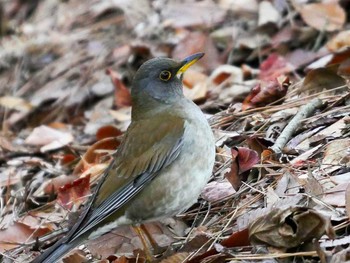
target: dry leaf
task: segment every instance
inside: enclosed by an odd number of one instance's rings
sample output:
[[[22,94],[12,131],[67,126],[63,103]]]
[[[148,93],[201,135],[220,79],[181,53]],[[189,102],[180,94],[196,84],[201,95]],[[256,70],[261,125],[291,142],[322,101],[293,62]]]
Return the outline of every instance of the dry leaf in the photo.
[[[235,147],[231,149],[232,160],[231,169],[228,173],[224,174],[227,179],[231,184],[236,191],[238,191],[239,187],[241,186],[242,182],[247,180],[247,174],[244,173],[248,171],[256,164],[260,161],[258,154],[253,150],[247,148],[241,147]]]
[[[210,27],[220,22],[224,19],[226,12],[225,10],[220,8],[211,1],[204,1],[196,2],[188,1],[182,2],[174,1],[170,1],[170,2],[162,6],[161,11],[162,16],[167,20],[164,23],[173,27],[178,28],[190,27],[199,26],[204,27],[202,26]]]
[[[347,139],[340,139],[332,141],[327,145],[322,162],[321,169],[325,172],[332,172],[344,166],[346,166],[345,167],[350,165],[350,157],[348,153],[349,152],[350,144],[350,139],[346,138]]]
[[[333,31],[342,29],[346,20],[346,14],[342,7],[336,2],[331,2],[329,3],[315,3],[302,5],[299,11],[305,23],[314,28],[321,31]]]
[[[44,125],[41,125],[33,130],[31,134],[26,138],[25,143],[32,145],[35,145],[42,146],[40,150],[44,152],[57,149],[62,147],[72,142],[74,138],[73,137],[70,133],[54,129]]]
[[[320,68],[315,69],[310,71],[306,76],[303,82],[303,87],[302,85],[301,91],[306,91],[311,92],[320,91],[324,89],[330,89],[338,87],[345,85],[345,80],[337,74],[338,69],[339,65],[331,65],[331,66]]]
[[[288,88],[290,85],[289,79],[286,77],[280,81],[276,79],[271,81],[263,81],[252,89],[250,93],[244,100],[242,107],[243,111],[248,109],[257,107],[261,107],[276,101],[282,98],[286,95]]]
[[[128,106],[132,105],[131,104],[131,97],[130,92],[126,87],[122,81],[119,73],[109,68],[105,71],[110,77],[115,89],[115,104],[118,108]]]
[[[346,30],[340,32],[336,35],[330,40],[328,41],[327,46],[327,47],[330,51],[335,52],[344,48],[348,48],[350,45],[350,30]]]
[[[210,71],[215,69],[219,64],[219,55],[214,43],[210,36],[206,33],[196,31],[187,33],[180,43],[177,44],[172,53],[172,57],[179,60],[183,59],[189,55],[189,54],[193,54],[199,52],[204,52],[206,55],[195,64],[193,65],[192,69],[202,66],[205,69]]]
[[[260,68],[259,80],[269,81],[273,81],[277,78],[294,70],[294,67],[283,57],[275,53],[272,54],[271,54],[261,63]]]
[[[50,232],[50,230],[46,228],[41,228],[38,226],[37,228],[33,228],[23,223],[17,222],[15,222],[7,228],[5,229],[0,230],[0,252],[3,252],[10,249],[14,248],[18,246],[18,244],[23,244],[27,242],[34,241],[36,237],[39,237]]]
[[[258,25],[261,26],[270,23],[277,24],[281,18],[279,13],[271,2],[267,1],[261,1],[259,5],[259,16]]]
[[[230,79],[230,82],[235,83],[242,83],[243,81],[243,73],[242,69],[231,65],[220,65],[212,72],[210,76],[210,80],[216,85],[219,85],[225,81],[225,80]]]
[[[96,137],[97,141],[99,141],[103,139],[113,137],[117,137],[121,135],[122,135],[122,133],[119,129],[112,125],[106,125],[99,128],[96,133]]]
[[[186,262],[185,259],[187,259],[191,254],[187,252],[180,252],[182,253],[177,253],[166,258],[160,261],[160,263],[173,263]]]
[[[90,167],[101,162],[104,156],[105,156],[111,151],[115,151],[119,145],[120,141],[114,137],[110,138],[106,138],[101,140],[90,146],[80,161],[76,166],[73,172],[74,175],[79,174],[80,174]]]
[[[69,210],[72,210],[73,206],[77,208],[84,202],[90,194],[90,176],[85,176],[87,177],[80,178],[75,180],[71,183],[65,185],[59,188],[58,191],[57,201],[64,207]]]
[[[314,238],[319,239],[322,235],[326,234],[332,238],[335,236],[334,231],[331,224],[330,219],[325,217],[318,212],[312,209],[301,207],[292,207],[284,210],[278,209],[271,210],[268,214],[258,218],[249,224],[249,238],[253,245],[266,245],[278,248],[293,248],[298,246],[305,242],[311,242]]]
[[[0,106],[2,106],[6,108],[17,110],[21,111],[26,112],[30,111],[33,107],[30,103],[23,99],[19,97],[9,96],[2,96],[4,97],[0,97]]]
[[[215,181],[208,183],[202,191],[201,196],[204,199],[209,202],[213,202],[221,200],[235,193],[235,191],[232,186],[231,183],[226,180],[222,181]]]
[[[348,217],[350,218],[350,184],[348,184],[348,185],[345,192],[345,196],[346,212]]]

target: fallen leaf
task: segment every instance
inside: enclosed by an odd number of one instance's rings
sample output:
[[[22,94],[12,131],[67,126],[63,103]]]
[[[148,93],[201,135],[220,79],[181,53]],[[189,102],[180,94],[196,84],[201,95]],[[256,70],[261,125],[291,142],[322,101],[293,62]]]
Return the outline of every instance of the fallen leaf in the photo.
[[[41,146],[41,152],[44,152],[61,148],[66,145],[67,145],[72,142],[74,138],[70,133],[54,129],[44,125],[41,125],[33,130],[31,134],[26,138],[25,143],[27,144]]]
[[[286,95],[288,88],[290,85],[289,79],[286,77],[279,81],[277,79],[269,81],[263,81],[252,89],[249,95],[244,99],[242,107],[243,111],[248,109],[257,107],[261,107],[276,101],[282,98]]]
[[[121,107],[130,106],[131,104],[131,97],[129,89],[128,90],[122,81],[119,73],[109,68],[107,69],[106,70],[106,74],[110,76],[115,89],[115,104],[118,108]]]
[[[265,25],[269,23],[277,24],[279,21],[281,17],[279,13],[271,2],[267,1],[261,1],[259,4],[259,14],[258,25],[261,26]]]
[[[96,139],[99,141],[106,138],[113,137],[117,137],[121,135],[122,135],[122,133],[119,129],[112,125],[108,125],[100,127],[96,133]]]
[[[314,239],[319,239],[322,235],[327,234],[329,237],[334,238],[335,234],[331,224],[330,219],[325,217],[313,209],[301,207],[293,207],[285,209],[273,209],[266,215],[257,218],[257,219],[250,223],[249,228],[249,239],[253,245],[266,245],[278,248],[294,248],[305,242],[310,242]]]
[[[60,175],[52,179],[45,183],[44,182],[43,189],[44,193],[47,194],[57,193],[58,189],[63,186],[67,184],[72,182],[77,179],[77,177],[72,175],[66,176],[68,175]]]
[[[161,14],[166,20],[164,23],[173,27],[176,28],[190,27],[201,26],[211,27],[219,23],[225,19],[226,11],[217,6],[213,1],[202,1],[198,2],[186,1],[184,2],[172,1],[161,7]],[[192,11],[195,10],[195,12]]]
[[[222,180],[224,181],[215,181],[208,183],[202,191],[201,193],[201,197],[205,200],[212,203],[223,199],[235,193],[236,192],[233,188],[231,184],[231,183],[226,180]]]
[[[87,198],[90,194],[90,176],[85,177],[74,180],[72,183],[67,184],[63,186],[58,189],[58,193],[57,200],[61,206],[62,206],[69,210],[72,210],[73,206],[77,209]]]
[[[329,50],[333,52],[336,52],[344,48],[348,48],[350,45],[350,30],[346,30],[340,32],[328,41],[326,45]]]
[[[232,161],[231,168],[229,172],[224,175],[231,184],[237,192],[242,183],[242,181],[246,181],[247,177],[247,176],[243,174],[248,171],[256,164],[260,161],[258,154],[254,151],[250,149],[242,147],[235,147],[231,149],[232,159]]]
[[[348,185],[345,192],[345,196],[346,210],[347,215],[350,219],[350,184],[348,184]]]
[[[304,79],[302,86],[301,91],[306,91],[310,92],[321,91],[324,89],[330,89],[338,87],[345,85],[345,80],[337,74],[338,69],[340,65],[331,65],[331,66],[314,69],[307,73],[306,77]]]
[[[28,242],[34,241],[36,237],[39,237],[50,232],[50,230],[45,228],[34,228],[34,229],[27,225],[23,223],[17,222],[15,222],[7,228],[5,229],[0,230],[0,252],[4,252],[8,250],[13,248],[18,247],[19,244],[24,244]]]
[[[331,2],[329,3],[314,3],[302,5],[299,11],[305,23],[314,28],[321,31],[325,30],[326,31],[333,31],[342,29],[346,20],[346,14],[343,8],[336,2]]]
[[[106,155],[111,151],[115,151],[119,145],[120,141],[114,137],[110,138],[106,138],[96,142],[96,143],[89,147],[85,154],[82,157],[80,161],[76,166],[73,172],[74,175],[80,174],[89,168],[89,167],[101,162],[102,158]]]
[[[176,59],[181,60],[188,56],[188,55],[193,54],[199,52],[204,52],[205,56],[196,63],[192,68],[193,69],[197,67],[202,66],[205,70],[210,71],[215,69],[219,64],[219,55],[214,43],[210,36],[206,33],[196,31],[194,32],[188,32],[182,40],[177,44],[172,53],[172,57]]]
[[[22,98],[18,97],[10,96],[4,96],[0,97],[0,106],[2,106],[9,109],[12,109],[21,111],[26,112],[30,111],[33,107],[33,105]]]
[[[211,82],[216,85],[219,85],[228,79],[230,79],[230,82],[235,83],[242,83],[243,81],[243,73],[242,69],[231,65],[220,65],[211,73],[210,78]]]
[[[338,69],[337,74],[344,78],[348,80],[350,80],[350,58],[347,59],[340,64]]]
[[[348,153],[350,146],[350,139],[345,138],[347,139],[339,139],[332,141],[331,142],[327,144],[322,161],[321,170],[329,173],[338,169],[342,167],[346,167],[350,165],[350,157]]]
[[[272,81],[281,76],[294,70],[294,67],[283,57],[275,53],[271,54],[262,62],[260,66],[260,70],[259,79],[261,80],[268,81]]]
[[[233,233],[227,238],[220,242],[220,245],[228,248],[237,247],[250,246],[248,229],[246,228],[241,230],[240,230]],[[186,262],[190,263],[194,263],[203,262],[205,261],[202,259],[208,258],[219,253],[215,248],[211,249],[212,250],[207,251],[201,255],[194,257]]]
[[[173,263],[186,262],[186,260],[191,254],[188,252],[179,252],[181,253],[176,253],[160,261],[160,263]]]

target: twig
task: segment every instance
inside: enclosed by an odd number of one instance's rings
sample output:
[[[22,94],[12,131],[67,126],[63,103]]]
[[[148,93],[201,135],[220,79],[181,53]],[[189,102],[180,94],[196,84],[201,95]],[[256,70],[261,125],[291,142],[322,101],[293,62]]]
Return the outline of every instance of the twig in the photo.
[[[309,117],[317,108],[321,107],[322,103],[321,99],[316,98],[312,100],[309,103],[302,107],[300,109],[298,112],[289,123],[277,139],[275,143],[271,148],[275,153],[281,153],[282,149],[292,136],[295,131],[298,127],[303,119]]]

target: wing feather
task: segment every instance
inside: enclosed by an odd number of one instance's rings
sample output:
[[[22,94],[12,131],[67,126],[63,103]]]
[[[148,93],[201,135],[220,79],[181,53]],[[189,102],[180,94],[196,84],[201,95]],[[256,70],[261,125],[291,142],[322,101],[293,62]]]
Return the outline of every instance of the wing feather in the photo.
[[[181,151],[185,126],[185,120],[179,117],[169,116],[160,116],[155,119],[139,120],[130,124],[126,136],[119,148],[112,166],[104,176],[97,189],[97,193],[94,198],[88,212],[84,213],[83,217],[80,221],[79,225],[69,237],[69,242],[90,231],[96,226],[108,217],[117,211],[141,191],[158,173],[163,168],[169,165],[177,158]]]

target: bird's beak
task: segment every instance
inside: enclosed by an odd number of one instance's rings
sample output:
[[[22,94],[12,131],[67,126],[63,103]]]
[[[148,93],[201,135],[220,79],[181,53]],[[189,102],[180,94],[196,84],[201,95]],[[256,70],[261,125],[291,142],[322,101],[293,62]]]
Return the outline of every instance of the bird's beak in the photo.
[[[181,74],[185,72],[188,68],[198,61],[198,60],[204,56],[204,53],[197,53],[192,55],[191,55],[187,57],[183,60],[180,62],[181,66],[177,73],[177,74]]]

